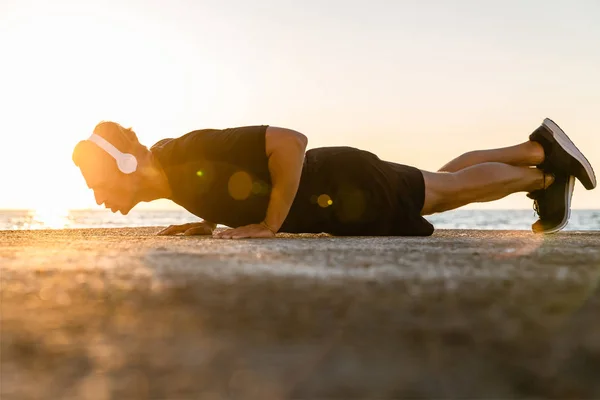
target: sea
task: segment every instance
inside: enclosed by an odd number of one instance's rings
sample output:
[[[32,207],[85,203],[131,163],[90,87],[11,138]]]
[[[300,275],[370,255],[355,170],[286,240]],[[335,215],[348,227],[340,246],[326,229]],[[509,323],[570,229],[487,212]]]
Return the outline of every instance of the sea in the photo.
[[[165,226],[190,222],[199,221],[198,218],[184,210],[150,210],[146,209],[132,210],[129,215],[114,214],[107,210],[72,210],[68,211],[46,210],[0,210],[0,230],[30,230],[55,229],[100,228],[141,227],[148,226]],[[469,229],[530,230],[533,222],[537,219],[533,210],[490,210],[461,209],[426,217],[438,229]],[[600,230],[600,210],[572,210],[569,223],[565,230],[589,231]]]

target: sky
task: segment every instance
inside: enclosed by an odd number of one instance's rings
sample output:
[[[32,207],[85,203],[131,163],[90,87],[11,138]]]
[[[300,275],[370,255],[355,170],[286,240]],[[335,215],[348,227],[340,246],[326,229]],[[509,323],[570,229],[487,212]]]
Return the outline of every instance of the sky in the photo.
[[[597,0],[489,1],[292,0],[213,0],[114,0],[92,1],[0,0],[0,178],[0,208],[99,208],[70,156],[75,143],[88,137],[97,122],[109,119],[134,128],[141,142],[149,146],[164,137],[176,137],[194,129],[266,124],[299,130],[309,138],[309,147],[348,145],[372,151],[384,159],[433,171],[461,153],[476,149],[508,146],[523,142],[545,117],[551,117],[567,132],[600,173],[600,51],[600,4]],[[600,208],[600,190],[588,192],[578,183],[572,208]],[[501,201],[480,205],[475,208],[531,208],[531,200],[517,193]],[[157,202],[150,207],[171,207],[169,202]]]

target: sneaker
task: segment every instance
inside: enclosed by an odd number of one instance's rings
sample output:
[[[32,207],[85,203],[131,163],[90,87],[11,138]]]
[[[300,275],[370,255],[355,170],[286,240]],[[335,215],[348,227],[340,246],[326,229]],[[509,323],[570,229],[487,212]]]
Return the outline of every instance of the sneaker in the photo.
[[[543,122],[541,126],[530,135],[529,140],[538,142],[543,146],[545,154],[545,161],[537,167],[547,172],[568,175],[572,175],[579,179],[587,190],[595,189],[597,183],[593,168],[589,162],[560,127],[550,119],[546,118]]]
[[[534,209],[540,218],[532,226],[533,233],[543,233],[548,234],[555,233],[563,229],[568,223],[570,217],[571,199],[574,191],[575,177],[573,176],[557,175],[554,182],[545,190],[539,190],[528,194],[528,197],[534,199]]]

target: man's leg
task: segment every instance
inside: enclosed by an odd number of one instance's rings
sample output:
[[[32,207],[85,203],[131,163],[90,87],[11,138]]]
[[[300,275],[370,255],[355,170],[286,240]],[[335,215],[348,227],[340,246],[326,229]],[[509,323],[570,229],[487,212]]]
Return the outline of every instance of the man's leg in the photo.
[[[552,175],[546,175],[540,170],[536,168],[514,166],[502,163],[492,162],[488,162],[467,167],[456,172],[441,172],[433,173],[422,170],[425,182],[425,201],[421,214],[426,215],[451,210],[475,202],[487,202],[500,199],[515,192],[529,192],[546,188],[554,181]]]
[[[524,191],[530,192],[529,196],[534,200],[534,207],[540,219],[532,225],[533,232],[542,233],[553,233],[561,230],[568,223],[572,195],[574,190],[575,178],[579,179],[586,189],[590,190],[596,187],[597,181],[591,164],[561,128],[553,121],[547,118],[543,122],[529,137],[529,141],[516,146],[500,149],[469,152],[453,160],[441,168],[447,174],[423,172],[426,185],[426,198],[422,213],[424,215],[453,209],[474,202],[493,201],[515,192]],[[528,168],[536,165],[539,168]]]
[[[518,145],[504,148],[472,151],[464,154],[456,158],[440,168],[439,172],[455,172],[474,165],[491,162],[502,163],[517,166],[535,166],[541,164],[544,160],[544,148],[538,143],[533,141],[529,141]]]

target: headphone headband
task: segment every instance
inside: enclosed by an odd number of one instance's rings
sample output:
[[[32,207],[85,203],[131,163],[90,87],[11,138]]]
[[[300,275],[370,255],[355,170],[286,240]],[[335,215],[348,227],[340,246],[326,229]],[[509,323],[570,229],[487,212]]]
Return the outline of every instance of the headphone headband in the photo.
[[[137,170],[138,163],[136,158],[131,154],[123,153],[119,150],[113,145],[105,139],[97,134],[93,133],[88,140],[94,143],[103,150],[107,153],[113,158],[114,158],[120,171],[125,174],[131,174]]]

